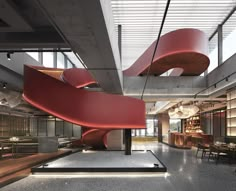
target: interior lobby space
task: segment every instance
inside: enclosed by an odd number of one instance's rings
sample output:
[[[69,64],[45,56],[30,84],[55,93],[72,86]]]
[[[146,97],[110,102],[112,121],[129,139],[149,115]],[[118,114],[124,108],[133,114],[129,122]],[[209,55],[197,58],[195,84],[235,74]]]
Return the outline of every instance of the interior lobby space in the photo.
[[[20,191],[36,190],[41,191],[46,190],[50,191],[57,190],[126,190],[134,191],[151,190],[149,191],[164,190],[172,191],[181,190],[191,190],[195,191],[204,190],[202,191],[214,190],[218,191],[222,190],[233,191],[236,185],[236,179],[235,174],[232,169],[232,165],[221,163],[217,165],[212,161],[208,162],[206,158],[203,160],[195,157],[195,150],[180,150],[160,143],[153,142],[150,144],[142,144],[141,148],[139,144],[134,145],[134,149],[152,149],[157,156],[163,161],[168,168],[168,172],[159,174],[146,174],[142,173],[141,175],[135,174],[95,174],[91,176],[87,174],[67,175],[32,175],[4,187],[0,190],[7,191],[18,189]]]
[[[0,0],[0,186],[1,190],[34,190],[140,190],[220,190],[235,191],[236,185],[236,13],[236,0],[98,0],[94,1],[76,0]]]

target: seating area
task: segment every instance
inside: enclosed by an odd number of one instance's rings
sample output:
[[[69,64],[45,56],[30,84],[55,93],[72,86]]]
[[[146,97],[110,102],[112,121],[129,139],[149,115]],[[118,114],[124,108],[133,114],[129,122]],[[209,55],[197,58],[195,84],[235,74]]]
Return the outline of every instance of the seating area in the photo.
[[[235,161],[236,159],[236,145],[235,143],[231,143],[227,144],[223,142],[216,142],[213,144],[208,145],[204,144],[200,144],[200,142],[197,146],[196,156],[197,158],[200,152],[201,154],[201,159],[202,159],[207,156],[208,157],[208,161],[213,160],[214,160],[216,164],[221,160],[224,161],[228,161],[226,162],[231,163]]]
[[[59,138],[55,137],[28,137],[23,136],[19,137],[1,137],[0,140],[0,159],[6,157],[10,157],[15,158],[19,155],[27,155],[31,154],[48,152],[48,149],[56,151],[59,148],[68,147],[72,147],[76,146],[77,147],[81,145],[80,138],[73,137],[69,138],[63,137]],[[51,143],[47,146],[44,142]]]
[[[38,153],[38,144],[39,146],[38,139],[35,137],[1,137],[0,142],[0,158],[7,157],[17,157],[17,155],[22,154],[27,154]]]
[[[198,157],[198,153],[201,152],[201,158],[205,157],[207,153],[209,156],[210,150],[210,149],[209,145],[199,143],[198,142],[197,147],[196,157]]]

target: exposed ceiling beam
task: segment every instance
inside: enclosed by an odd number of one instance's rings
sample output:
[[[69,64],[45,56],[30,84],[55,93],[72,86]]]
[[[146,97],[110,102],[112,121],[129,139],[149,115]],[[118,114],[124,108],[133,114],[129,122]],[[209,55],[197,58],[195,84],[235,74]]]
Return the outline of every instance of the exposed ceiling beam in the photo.
[[[46,48],[50,47],[53,48],[68,48],[68,46],[57,32],[51,31],[39,31],[35,32],[27,32],[29,33],[21,32],[17,32],[11,33],[1,32],[0,35],[0,48],[12,48],[12,49],[21,47],[22,48],[41,48],[39,47]]]
[[[206,88],[206,80],[204,77],[198,76],[178,76],[158,77],[150,76],[147,82],[145,94],[144,92],[144,100],[155,99],[161,98],[165,98],[167,100],[171,98],[193,98],[195,94],[205,88]],[[145,77],[143,76],[141,77],[124,77],[124,95],[126,95],[139,98],[141,97],[143,87],[145,83]]]
[[[57,2],[57,0],[37,0],[39,6],[62,37],[70,46],[74,52],[78,53],[90,72],[100,85],[106,92],[122,94],[122,73],[120,63],[118,44],[116,37],[112,16],[110,1],[105,0],[95,1],[76,1],[70,0]]]

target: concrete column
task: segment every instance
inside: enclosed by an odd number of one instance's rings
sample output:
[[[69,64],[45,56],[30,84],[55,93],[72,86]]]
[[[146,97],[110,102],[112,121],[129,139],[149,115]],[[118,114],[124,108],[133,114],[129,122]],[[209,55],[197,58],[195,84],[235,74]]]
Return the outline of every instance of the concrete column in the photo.
[[[122,60],[122,26],[120,25],[118,25],[118,45],[120,56],[120,60]]]
[[[168,138],[169,124],[169,115],[167,114],[158,114],[157,119],[158,117],[158,140],[161,142],[166,142],[166,143],[168,142]]]
[[[110,132],[107,136],[107,149],[110,150],[122,150],[123,143],[122,139],[123,141],[123,130],[114,130]]]
[[[223,62],[223,28],[221,24],[217,26],[219,27],[217,29],[218,37],[217,42],[218,44],[218,66],[222,64]]]

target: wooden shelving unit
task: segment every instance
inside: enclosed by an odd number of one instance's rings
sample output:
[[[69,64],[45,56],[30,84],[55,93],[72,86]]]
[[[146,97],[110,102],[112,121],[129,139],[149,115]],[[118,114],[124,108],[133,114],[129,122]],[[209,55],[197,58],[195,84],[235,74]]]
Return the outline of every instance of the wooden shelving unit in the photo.
[[[227,120],[226,122],[227,126],[227,136],[236,136],[236,89],[233,89],[233,90],[227,93]]]
[[[200,116],[198,115],[194,115],[196,116],[193,116],[187,119],[185,119],[184,124],[184,132],[187,133],[202,133],[200,121]]]

